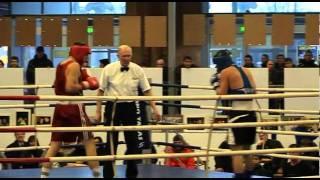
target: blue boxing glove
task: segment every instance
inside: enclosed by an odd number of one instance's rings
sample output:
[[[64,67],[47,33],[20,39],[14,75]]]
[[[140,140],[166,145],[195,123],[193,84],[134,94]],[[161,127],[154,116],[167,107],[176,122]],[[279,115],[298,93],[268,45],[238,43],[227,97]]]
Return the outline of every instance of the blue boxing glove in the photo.
[[[219,73],[215,73],[211,78],[210,83],[211,81],[211,85],[212,85],[214,90],[216,90],[220,85],[220,74]]]

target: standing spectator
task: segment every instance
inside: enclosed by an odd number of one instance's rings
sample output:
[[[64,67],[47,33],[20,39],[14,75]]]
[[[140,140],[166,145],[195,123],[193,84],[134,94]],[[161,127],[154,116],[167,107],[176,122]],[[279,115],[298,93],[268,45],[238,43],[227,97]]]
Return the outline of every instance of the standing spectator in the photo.
[[[178,65],[175,69],[175,83],[177,84],[181,84],[181,69],[184,68],[192,68],[199,67],[193,63],[193,59],[189,56],[185,56],[182,61],[182,64]],[[181,88],[177,88],[176,95],[181,95]],[[181,112],[181,107],[177,107],[176,110],[179,115]],[[175,104],[181,104],[181,102],[179,101],[175,101]]]
[[[255,66],[253,62],[253,59],[251,55],[248,54],[244,56],[244,63],[243,67],[250,68],[254,68]]]
[[[286,68],[290,68],[295,67],[295,63],[294,65],[293,62],[291,58],[285,58],[285,62],[284,67]]]
[[[269,72],[273,69],[274,65],[273,61],[272,60],[268,60],[268,61],[266,65],[267,69],[268,67]]]
[[[301,60],[299,64],[299,67],[308,68],[312,68],[317,67],[319,66],[315,64],[315,60],[313,59],[313,55],[312,51],[308,50],[309,51],[306,51],[304,55],[304,59]]]
[[[196,167],[196,162],[194,158],[192,157],[183,157],[179,158],[167,158],[164,163],[166,166],[175,167],[179,167],[189,169],[195,169]],[[164,152],[169,153],[192,153],[193,151],[193,150],[188,148],[176,146],[175,147],[169,146],[167,146],[164,151]],[[173,143],[176,145],[189,146],[189,145],[185,140],[182,135],[178,134],[176,135],[175,135],[173,139]]]
[[[25,132],[14,132],[16,140],[12,143],[7,146],[7,148],[22,147],[26,147],[30,146],[28,142],[25,141]],[[7,158],[28,158],[32,157],[32,154],[29,152],[31,151],[8,151],[4,153]],[[30,167],[30,163],[12,163],[11,166],[12,169],[32,168],[32,164]]]
[[[182,61],[182,64],[178,65],[175,69],[175,76],[176,74],[175,79],[176,77],[175,83],[177,84],[181,84],[181,68],[190,68],[199,67],[193,63],[193,59],[189,56],[185,56]]]
[[[268,54],[262,54],[261,59],[261,67],[265,68],[266,66],[267,68],[267,64],[269,60],[269,58]]]
[[[274,66],[272,70],[269,75],[269,85],[271,85],[271,87],[277,86],[278,87],[283,87],[284,83],[284,74],[285,58],[283,54],[278,54],[275,61]],[[273,109],[284,109],[284,99],[269,99],[270,107],[268,108]]]
[[[101,59],[100,61],[99,59],[100,65],[99,66],[100,68],[104,68],[106,65],[110,64],[110,60],[108,59]]]
[[[0,58],[0,68],[4,68],[4,63]]]
[[[162,68],[166,67],[166,64],[164,59],[162,58],[160,58],[156,60],[156,67],[158,67]]]
[[[26,75],[27,79],[27,83],[30,84],[35,84],[35,68],[42,68],[49,67],[53,67],[53,65],[52,61],[48,59],[46,54],[44,52],[44,48],[41,46],[40,46],[36,48],[36,54],[33,59],[30,60],[28,64]]]
[[[162,58],[160,58],[156,60],[156,67],[161,68],[162,68],[163,82],[163,84],[168,84],[168,67],[166,61]],[[169,95],[169,88],[167,87],[163,87],[163,96],[165,96]],[[168,114],[168,106],[163,106],[163,114]],[[168,103],[168,101],[163,101],[163,103]]]
[[[100,78],[100,87],[97,94],[99,96],[105,95],[112,96],[138,96],[138,88],[141,88],[144,96],[152,96],[152,90],[144,71],[140,66],[135,63],[131,62],[132,58],[132,48],[126,45],[121,45],[118,49],[118,53],[119,61],[110,64],[103,69]],[[137,106],[135,101],[131,101],[119,102],[115,104],[111,101],[106,101],[104,117],[107,126],[110,126],[113,120],[113,125],[119,126],[120,125],[126,126],[137,125],[138,121]],[[138,131],[126,131],[124,134],[125,140],[127,147],[128,154],[139,154],[138,141]],[[136,178],[138,174],[137,164],[136,160],[127,160],[126,177],[131,178]],[[111,133],[113,134],[114,152],[117,152],[118,140],[118,132],[107,132],[107,145],[106,154],[110,155],[111,153],[110,145]],[[115,174],[113,170],[112,161],[105,161],[103,169],[103,174],[104,178],[113,178]],[[101,112],[102,102],[97,100],[96,117],[97,121],[101,121]],[[157,120],[160,120],[160,115],[154,101],[150,101],[150,105]],[[113,106],[116,110],[113,114]]]
[[[8,62],[8,68],[20,68],[19,63],[19,58],[17,56],[14,56],[10,57],[10,58]]]

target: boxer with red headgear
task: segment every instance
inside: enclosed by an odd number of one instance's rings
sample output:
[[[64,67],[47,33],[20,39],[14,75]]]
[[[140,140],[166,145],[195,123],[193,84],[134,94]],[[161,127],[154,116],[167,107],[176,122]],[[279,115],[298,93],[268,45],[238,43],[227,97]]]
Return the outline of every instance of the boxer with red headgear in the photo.
[[[76,44],[70,48],[69,57],[58,64],[56,71],[56,76],[54,86],[56,95],[63,95],[76,96],[83,95],[82,91],[86,89],[95,90],[100,87],[97,78],[90,76],[86,69],[81,69],[81,65],[90,52],[90,48],[88,46],[81,44]],[[90,126],[91,123],[85,111],[84,104],[72,101],[57,102],[59,103],[55,107],[52,126],[55,127],[79,127]],[[59,150],[62,142],[75,142],[78,140],[82,140],[85,147],[87,156],[96,156],[96,147],[92,132],[52,132],[50,147],[45,157],[54,157]],[[100,176],[99,161],[89,161],[88,164],[92,171],[95,178]],[[49,176],[49,170],[51,167],[51,163],[44,163],[41,170],[41,177],[45,178]]]

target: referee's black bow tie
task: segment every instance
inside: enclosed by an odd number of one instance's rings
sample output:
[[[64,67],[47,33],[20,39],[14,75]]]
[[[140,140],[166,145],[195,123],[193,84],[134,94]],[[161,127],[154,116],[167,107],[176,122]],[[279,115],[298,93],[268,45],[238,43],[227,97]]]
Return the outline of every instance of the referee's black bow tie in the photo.
[[[129,67],[121,67],[120,71],[121,69],[121,72],[125,71],[128,71],[129,69]]]

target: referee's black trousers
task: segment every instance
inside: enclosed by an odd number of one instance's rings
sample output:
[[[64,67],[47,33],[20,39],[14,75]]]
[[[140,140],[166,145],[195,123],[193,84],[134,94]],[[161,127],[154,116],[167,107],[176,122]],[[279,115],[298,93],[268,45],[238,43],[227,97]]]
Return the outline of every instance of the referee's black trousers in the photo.
[[[118,125],[128,126],[137,125],[137,110],[135,102],[122,102],[118,104],[117,102],[115,115],[113,123],[114,126],[120,126]],[[137,131],[124,131],[124,135],[127,148],[127,154],[139,154],[138,143],[138,135]],[[137,160],[127,160],[126,177],[129,178],[136,178],[138,174],[137,164]],[[118,136],[119,132],[107,132],[107,138],[106,155],[111,155],[110,142],[110,133],[113,133],[114,151],[116,155],[118,143]],[[113,167],[112,166],[112,161],[105,161],[101,164],[103,165],[103,174],[104,178],[110,178],[114,177]],[[113,106],[113,102],[107,102],[105,108],[105,112],[104,116],[107,126],[111,125],[112,112]]]

